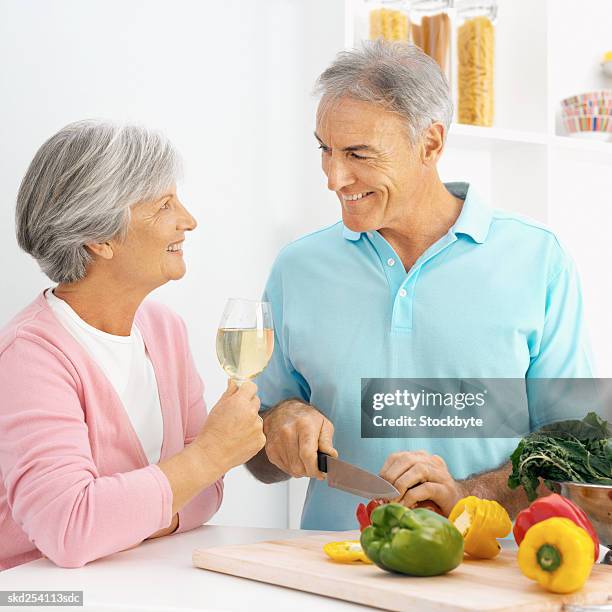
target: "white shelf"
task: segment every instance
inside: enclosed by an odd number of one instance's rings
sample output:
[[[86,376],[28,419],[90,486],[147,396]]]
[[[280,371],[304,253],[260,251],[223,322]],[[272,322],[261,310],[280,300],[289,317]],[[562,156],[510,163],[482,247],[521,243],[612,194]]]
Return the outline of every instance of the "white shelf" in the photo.
[[[612,140],[608,141],[602,141],[586,139],[581,139],[580,137],[562,136],[551,136],[550,141],[551,145],[561,148],[573,150],[600,153],[604,155],[612,155]],[[610,138],[612,139],[612,134],[610,134]]]
[[[448,147],[454,147],[490,150],[525,144],[544,146],[549,143],[549,137],[545,134],[535,132],[511,130],[492,127],[492,128],[483,127],[459,124],[452,124],[448,138]]]
[[[606,155],[612,154],[612,133],[609,142],[571,136],[550,135],[536,132],[509,130],[493,127],[491,128],[458,124],[452,124],[448,137],[447,146],[454,148],[489,151],[497,150],[515,146],[533,145],[540,146],[550,146],[580,151],[599,153]]]

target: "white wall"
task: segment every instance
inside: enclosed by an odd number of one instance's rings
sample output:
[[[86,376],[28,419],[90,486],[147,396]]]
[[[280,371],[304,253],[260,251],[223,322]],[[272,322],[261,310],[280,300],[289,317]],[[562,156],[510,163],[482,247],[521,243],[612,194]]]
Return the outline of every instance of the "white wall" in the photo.
[[[343,7],[342,0],[268,0],[259,3],[252,0],[126,0],[1,0],[0,5],[0,122],[0,239],[5,254],[0,294],[0,326],[29,302],[50,282],[39,272],[36,263],[18,249],[13,230],[14,203],[20,180],[41,142],[68,122],[92,116],[136,121],[165,130],[185,158],[185,179],[179,187],[183,200],[199,221],[199,227],[185,242],[188,276],[157,291],[155,295],[179,312],[188,324],[194,356],[207,386],[206,399],[212,405],[224,387],[224,375],[215,359],[214,338],[224,302],[230,296],[259,297],[275,252],[290,239],[338,219],[336,200],[326,192],[313,135],[315,100],[310,96],[315,77],[342,47]],[[250,526],[285,526],[287,522],[287,484],[262,486],[241,467],[226,476],[226,500],[214,522]]]
[[[551,212],[549,221],[572,254],[580,271],[586,312],[599,376],[612,377],[612,317],[612,286],[609,270],[612,253],[609,231],[612,221],[610,178],[612,174],[612,142],[608,142],[605,156],[601,148],[591,151],[557,148],[551,157],[551,173],[555,178],[551,186]],[[612,49],[612,2],[608,0],[588,0],[588,12],[571,19],[575,5],[569,0],[549,0],[549,84],[550,100],[554,107],[549,123],[550,133],[564,134],[560,113],[560,100],[581,93],[605,88],[612,89],[612,79],[601,72],[600,63],[604,52]]]
[[[608,0],[588,0],[588,12],[575,14],[576,4],[571,0],[548,0],[549,44],[550,51],[549,60],[549,85],[550,98],[556,105],[556,110],[551,119],[558,134],[565,134],[561,119],[561,99],[585,92],[607,88],[612,88],[612,79],[604,74],[600,67],[604,52],[612,50],[612,3]]]

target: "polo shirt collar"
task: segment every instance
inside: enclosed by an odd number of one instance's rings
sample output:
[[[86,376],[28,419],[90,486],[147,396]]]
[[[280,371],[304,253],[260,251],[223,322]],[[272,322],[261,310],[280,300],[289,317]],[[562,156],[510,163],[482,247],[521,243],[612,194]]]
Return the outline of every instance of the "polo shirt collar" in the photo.
[[[360,239],[361,235],[361,232],[356,232],[343,225],[343,237],[348,240],[352,241],[356,241]]]
[[[475,190],[468,183],[462,182],[454,182],[450,183],[445,183],[446,188],[456,197],[465,200],[460,214],[452,229],[455,234],[463,234],[469,236],[477,243],[483,243],[487,238],[492,216],[491,210],[487,207]],[[356,232],[343,225],[343,237],[348,240],[353,241],[359,240],[361,236],[361,232]]]
[[[477,243],[483,244],[487,238],[492,218],[492,211],[483,201],[477,192],[467,183],[445,183],[446,188],[456,197],[463,199],[464,203],[460,214],[452,228],[454,234],[463,234],[469,236]]]

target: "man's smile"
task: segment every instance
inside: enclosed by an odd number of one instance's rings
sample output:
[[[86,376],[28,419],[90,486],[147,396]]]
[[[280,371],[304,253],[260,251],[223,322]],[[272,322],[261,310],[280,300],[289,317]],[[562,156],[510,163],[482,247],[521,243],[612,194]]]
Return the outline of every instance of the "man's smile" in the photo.
[[[367,191],[366,192],[362,192],[353,194],[347,194],[341,193],[341,198],[345,201],[355,201],[363,199],[373,194],[375,192]]]

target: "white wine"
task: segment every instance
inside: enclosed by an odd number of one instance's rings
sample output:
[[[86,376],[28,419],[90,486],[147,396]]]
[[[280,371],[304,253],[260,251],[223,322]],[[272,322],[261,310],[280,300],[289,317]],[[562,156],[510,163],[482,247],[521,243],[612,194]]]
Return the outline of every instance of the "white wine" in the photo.
[[[216,342],[217,357],[223,369],[239,385],[243,382],[260,374],[268,363],[273,353],[274,341],[274,328],[270,303],[236,298],[229,298],[227,302],[219,326]]]
[[[272,328],[265,328],[261,329],[251,328],[246,329],[220,328],[217,334],[216,345],[217,357],[222,367],[229,376],[238,381],[244,381],[254,377],[263,371],[272,355],[274,344],[274,333]]]

